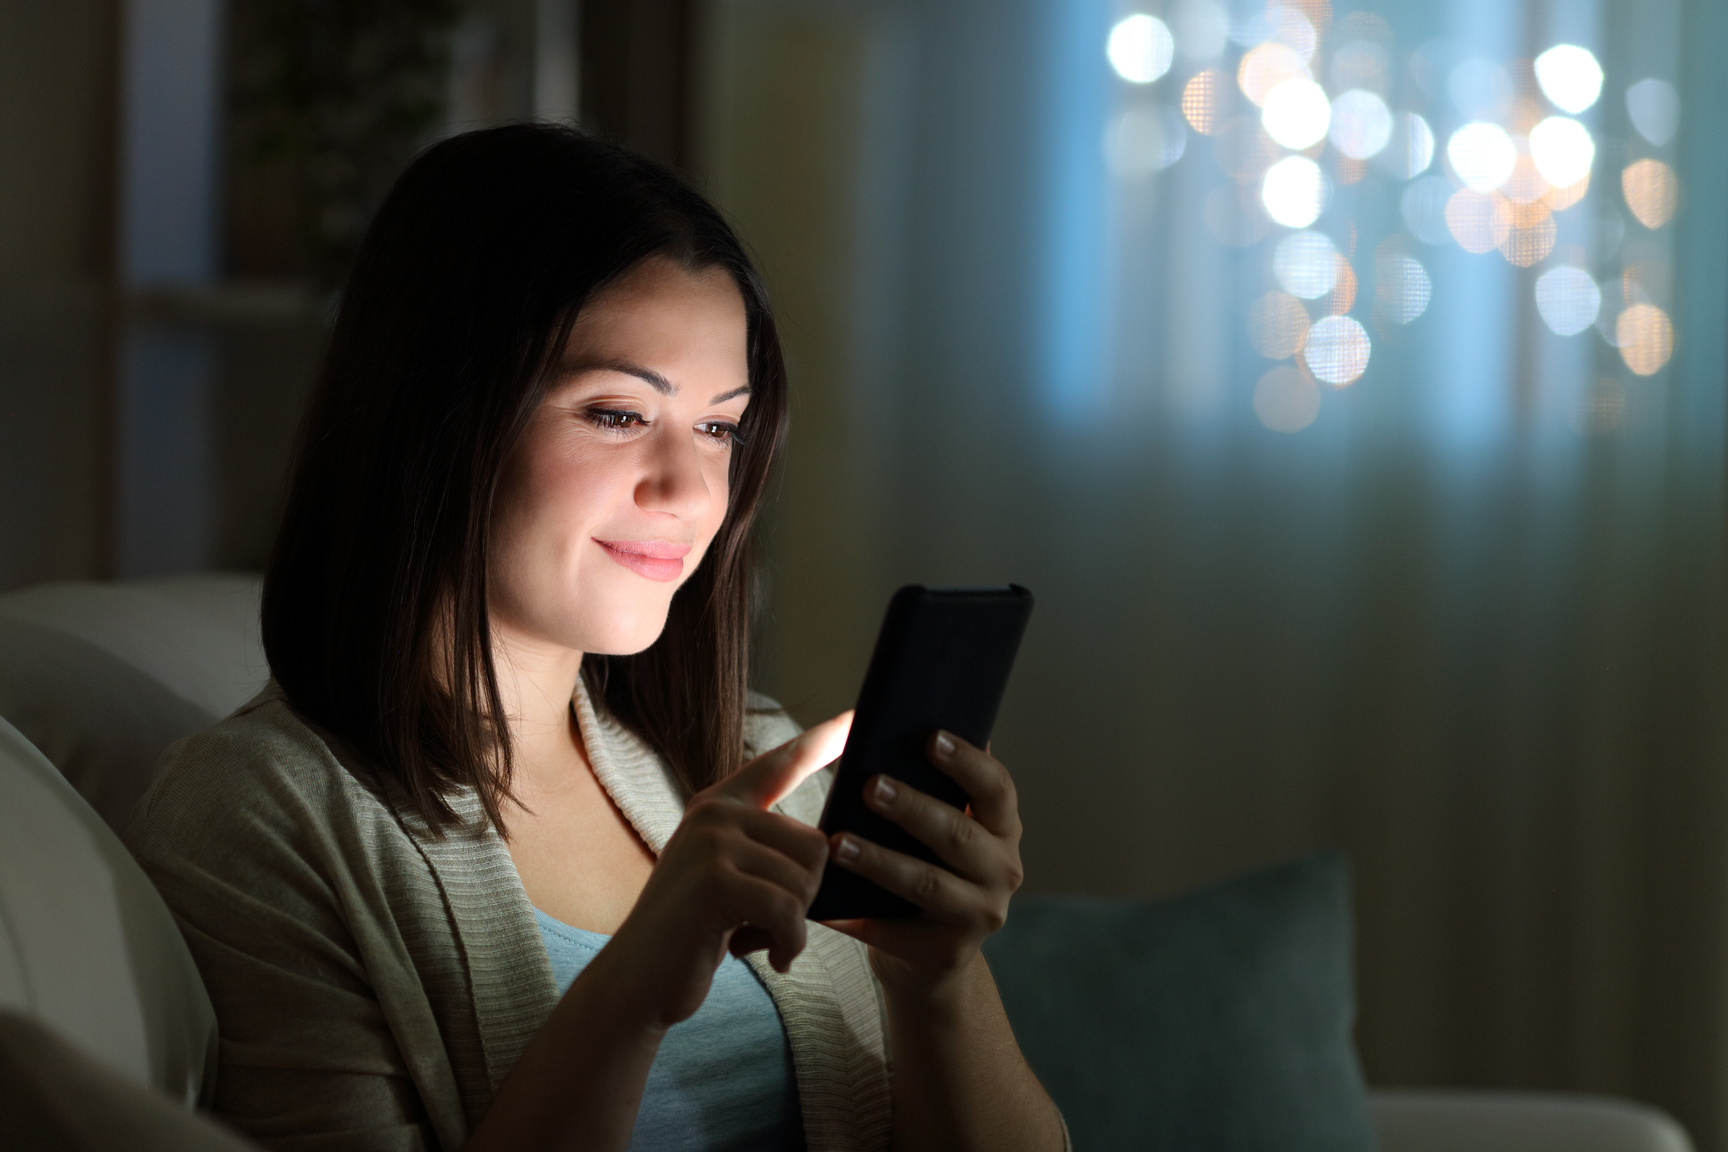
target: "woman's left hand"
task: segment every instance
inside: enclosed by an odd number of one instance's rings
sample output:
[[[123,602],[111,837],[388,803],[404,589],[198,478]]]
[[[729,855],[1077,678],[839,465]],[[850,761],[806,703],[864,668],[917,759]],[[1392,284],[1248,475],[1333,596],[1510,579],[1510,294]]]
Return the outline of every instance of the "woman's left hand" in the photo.
[[[960,785],[972,801],[965,811],[880,774],[866,782],[864,792],[868,806],[930,847],[952,871],[843,832],[830,840],[830,859],[920,906],[922,913],[909,918],[830,921],[830,926],[870,945],[874,971],[888,990],[934,991],[968,968],[979,953],[981,942],[1005,923],[1010,899],[1024,878],[1019,851],[1022,830],[1014,785],[1005,767],[992,756],[947,732],[936,732],[926,746],[931,762]]]

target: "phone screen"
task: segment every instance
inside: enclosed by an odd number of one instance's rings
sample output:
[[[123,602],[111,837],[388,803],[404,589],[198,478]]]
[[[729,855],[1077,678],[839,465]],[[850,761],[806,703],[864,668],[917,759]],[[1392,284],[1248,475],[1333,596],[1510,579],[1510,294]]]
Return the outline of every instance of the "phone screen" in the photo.
[[[904,830],[868,809],[863,800],[864,783],[879,772],[962,809],[969,799],[959,785],[929,762],[926,748],[931,734],[940,727],[981,748],[987,744],[1033,604],[1032,593],[1019,586],[944,589],[912,585],[901,588],[890,601],[856,707],[856,714],[819,827],[827,833],[847,831],[884,846],[940,865],[934,853]],[[912,903],[831,862],[808,916],[813,919],[910,916],[919,910]]]

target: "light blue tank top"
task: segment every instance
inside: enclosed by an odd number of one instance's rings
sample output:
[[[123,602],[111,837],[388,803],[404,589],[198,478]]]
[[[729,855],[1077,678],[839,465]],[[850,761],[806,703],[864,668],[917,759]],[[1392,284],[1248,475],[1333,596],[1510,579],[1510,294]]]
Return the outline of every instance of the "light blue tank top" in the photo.
[[[773,1001],[750,966],[728,955],[716,972],[708,995],[696,1014],[668,1030],[649,1073],[629,1148],[633,1152],[787,1152],[806,1148],[788,1043]],[[611,937],[564,924],[536,908],[535,914],[548,954],[560,996]]]

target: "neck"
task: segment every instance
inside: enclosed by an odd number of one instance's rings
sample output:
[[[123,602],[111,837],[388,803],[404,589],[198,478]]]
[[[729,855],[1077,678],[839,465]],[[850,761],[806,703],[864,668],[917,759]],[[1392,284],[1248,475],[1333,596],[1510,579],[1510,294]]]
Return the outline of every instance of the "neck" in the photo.
[[[495,671],[513,748],[514,781],[521,792],[529,793],[559,784],[584,758],[571,712],[571,703],[580,673],[584,653],[524,637],[494,619],[492,626]]]

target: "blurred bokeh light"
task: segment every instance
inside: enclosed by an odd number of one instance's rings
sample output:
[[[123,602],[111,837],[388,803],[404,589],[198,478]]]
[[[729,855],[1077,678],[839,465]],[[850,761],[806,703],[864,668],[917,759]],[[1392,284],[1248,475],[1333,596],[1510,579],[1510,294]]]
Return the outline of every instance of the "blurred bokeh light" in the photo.
[[[1179,0],[1170,10],[1170,22],[1177,50],[1185,59],[1202,62],[1214,61],[1223,53],[1228,40],[1229,16],[1223,5],[1213,0]]]
[[[1160,79],[1170,68],[1174,53],[1174,42],[1168,27],[1157,17],[1141,13],[1130,16],[1120,21],[1112,30],[1107,45],[1107,57],[1118,75],[1131,83],[1148,84]]]
[[[1331,111],[1330,139],[1343,155],[1352,159],[1365,160],[1378,155],[1391,141],[1393,133],[1393,117],[1384,100],[1377,94],[1361,89],[1352,89],[1343,93],[1334,104]],[[1407,167],[1412,159],[1407,156],[1402,167]],[[1431,138],[1425,145],[1431,151]],[[1425,159],[1417,170],[1427,165]]]
[[[1577,120],[1556,116],[1544,119],[1531,130],[1529,137],[1531,156],[1538,172],[1554,187],[1566,187],[1585,177],[1590,170],[1595,156],[1595,145],[1587,129]]]
[[[1593,53],[1586,49],[1572,44],[1561,44],[1548,48],[1534,60],[1534,73],[1543,93],[1556,108],[1574,115],[1584,112],[1597,101],[1603,81],[1603,72]]]
[[[1195,74],[1184,87],[1181,102],[1183,116],[1196,131],[1204,135],[1214,132],[1218,94],[1223,82],[1218,71],[1208,69]]]
[[[1276,42],[1268,42],[1256,46],[1244,55],[1238,69],[1238,84],[1244,95],[1256,106],[1263,106],[1270,92],[1280,84],[1293,79],[1310,79],[1310,73],[1303,59],[1287,45]]]
[[[1453,193],[1446,203],[1444,214],[1446,225],[1453,238],[1464,251],[1479,254],[1493,251],[1507,239],[1511,229],[1511,216],[1506,199],[1497,192],[1483,192],[1465,188]]]
[[[1679,188],[1678,178],[1673,169],[1659,160],[1644,158],[1629,165],[1622,171],[1622,188],[1627,207],[1646,229],[1656,230],[1672,219],[1678,204]]]
[[[1327,136],[1331,118],[1331,105],[1323,88],[1312,80],[1300,77],[1293,77],[1280,83],[1267,93],[1263,107],[1262,122],[1268,134],[1283,147],[1299,151],[1309,148]]]
[[[1549,270],[1539,277],[1533,290],[1539,313],[1546,325],[1558,335],[1571,336],[1589,329],[1596,321],[1602,302],[1600,289],[1587,272],[1579,268],[1563,265]]]
[[[1409,180],[1425,172],[1434,159],[1435,138],[1429,123],[1420,115],[1413,112],[1402,112],[1395,117],[1392,135],[1386,147],[1374,157],[1376,168],[1395,182]]]
[[[1418,253],[1434,249],[1498,258],[1503,275],[1517,275],[1547,330],[1562,337],[1597,332],[1603,352],[1643,376],[1667,365],[1673,342],[1668,262],[1632,251],[1623,218],[1653,233],[1671,222],[1681,203],[1679,180],[1667,160],[1635,153],[1618,161],[1624,215],[1589,195],[1601,155],[1625,156],[1627,141],[1601,133],[1598,110],[1606,78],[1597,53],[1577,42],[1550,42],[1526,57],[1487,55],[1458,40],[1434,39],[1401,50],[1396,31],[1381,14],[1355,10],[1334,19],[1326,0],[1276,2],[1232,12],[1217,0],[1178,0],[1163,18],[1137,12],[1111,26],[1105,52],[1116,74],[1138,87],[1172,74],[1173,95],[1154,103],[1124,87],[1103,135],[1108,171],[1121,182],[1151,181],[1199,156],[1216,182],[1198,197],[1204,233],[1227,248],[1265,253],[1242,333],[1259,356],[1297,360],[1293,374],[1268,374],[1256,386],[1254,407],[1263,425],[1288,433],[1320,419],[1315,381],[1342,387],[1369,374],[1370,319],[1382,332],[1415,324],[1441,298],[1490,273]],[[1680,101],[1669,83],[1650,76],[1624,88],[1627,113],[1642,143],[1663,147],[1677,131]],[[1357,255],[1358,231],[1364,227],[1370,257]],[[1605,305],[1603,283],[1621,298]],[[1197,150],[1190,132],[1212,140]]]
[[[1318,218],[1325,204],[1327,185],[1325,175],[1317,164],[1303,156],[1289,156],[1272,165],[1265,175],[1262,188],[1262,198],[1267,212],[1276,223],[1292,228],[1306,228]]]
[[[1169,166],[1182,158],[1186,144],[1186,132],[1181,117],[1163,105],[1142,105],[1129,108],[1120,113],[1107,130],[1104,144],[1107,161],[1115,175],[1130,179],[1143,177]]]
[[[1358,379],[1368,367],[1372,341],[1359,321],[1346,315],[1329,315],[1314,324],[1308,333],[1301,350],[1302,360],[1316,378],[1338,387],[1344,387]]]
[[[1274,275],[1285,291],[1302,299],[1316,299],[1331,292],[1337,280],[1337,251],[1331,240],[1322,233],[1304,230],[1290,234],[1279,242],[1273,258]]]
[[[1557,228],[1552,216],[1544,213],[1529,224],[1513,223],[1499,245],[1502,254],[1512,265],[1523,268],[1532,266],[1547,258],[1553,251],[1557,236]],[[1516,220],[1516,206],[1511,206],[1507,215]]]
[[[1310,324],[1307,312],[1300,300],[1286,292],[1274,291],[1262,295],[1251,308],[1249,314],[1249,334],[1256,351],[1266,359],[1281,360],[1294,356],[1300,349]]]
[[[1629,117],[1634,127],[1648,142],[1659,147],[1667,144],[1678,130],[1681,111],[1679,95],[1671,84],[1657,78],[1646,78],[1630,86],[1626,93],[1626,104]]]
[[[1393,324],[1408,324],[1421,316],[1426,310],[1432,295],[1432,283],[1424,266],[1417,259],[1401,253],[1388,253],[1376,264],[1376,315]]]
[[[1510,179],[1517,157],[1517,150],[1509,134],[1499,124],[1477,121],[1462,126],[1448,139],[1447,156],[1452,169],[1467,188],[1479,193],[1492,192]]]
[[[1320,404],[1319,391],[1313,379],[1297,367],[1280,365],[1266,372],[1256,384],[1252,402],[1254,411],[1264,426],[1273,431],[1287,433],[1298,432],[1312,424],[1318,415]]]
[[[1630,371],[1640,376],[1651,376],[1666,365],[1673,352],[1674,334],[1672,323],[1662,309],[1652,304],[1642,303],[1632,305],[1621,312],[1616,320],[1615,334],[1621,355]]]

